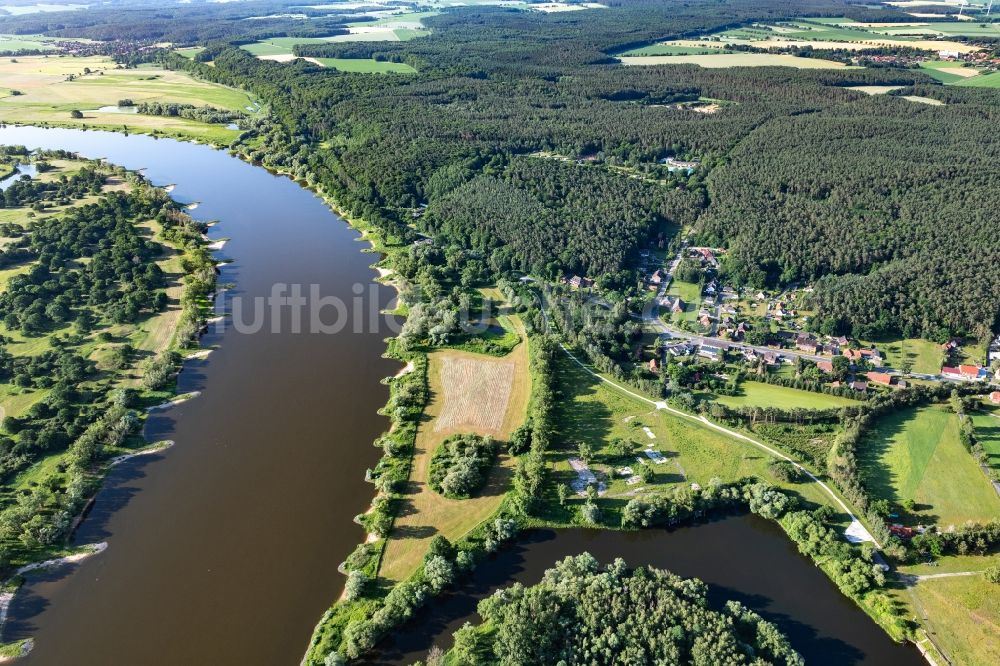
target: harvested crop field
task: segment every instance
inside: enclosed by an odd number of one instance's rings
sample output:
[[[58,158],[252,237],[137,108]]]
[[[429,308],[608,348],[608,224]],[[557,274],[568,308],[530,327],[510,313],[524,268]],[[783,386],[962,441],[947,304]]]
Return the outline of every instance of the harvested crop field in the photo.
[[[495,359],[472,355],[444,353],[441,357],[440,373],[443,397],[442,411],[434,423],[434,432],[451,431],[467,428],[476,432],[492,433],[499,431],[502,427],[512,389],[515,371],[514,361],[507,359]]]
[[[845,68],[844,64],[818,58],[807,58],[784,54],[758,53],[722,53],[718,54],[663,56],[642,56],[619,58],[623,65],[653,65],[694,64],[708,68],[749,67],[760,66],[783,66],[801,68]]]
[[[426,420],[418,429],[409,482],[402,496],[403,509],[397,517],[382,559],[379,575],[393,581],[403,580],[417,569],[434,536],[440,534],[454,542],[495,512],[510,486],[516,459],[501,453],[498,465],[491,470],[486,486],[474,497],[460,500],[448,498],[432,490],[427,483],[430,461],[434,451],[448,436],[459,433],[490,435],[500,440],[507,440],[512,432],[524,422],[531,391],[527,336],[523,324],[517,316],[510,316],[510,322],[522,341],[505,357],[495,357],[454,350],[442,350],[429,353],[428,378],[431,399],[425,411]]]

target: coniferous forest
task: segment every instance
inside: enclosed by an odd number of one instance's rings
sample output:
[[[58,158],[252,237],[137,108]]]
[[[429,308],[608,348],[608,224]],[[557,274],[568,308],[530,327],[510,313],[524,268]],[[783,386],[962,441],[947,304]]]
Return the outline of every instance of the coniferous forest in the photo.
[[[983,269],[998,263],[1000,224],[991,175],[998,148],[989,138],[1000,120],[993,91],[942,87],[916,69],[796,70],[781,68],[622,67],[611,55],[631,46],[778,15],[843,15],[866,19],[865,8],[833,2],[695,2],[665,9],[658,3],[630,0],[608,11],[530,16],[498,8],[472,8],[427,19],[435,34],[412,42],[315,44],[297,46],[300,56],[373,57],[410,63],[420,75],[367,76],[324,70],[301,59],[292,65],[266,62],[223,42],[214,43],[193,62],[172,55],[170,65],[189,68],[208,79],[249,88],[270,104],[273,121],[260,121],[243,136],[249,155],[302,176],[311,175],[348,210],[404,241],[426,232],[485,256],[492,271],[518,270],[545,275],[576,271],[594,277],[632,270],[639,248],[689,225],[699,241],[729,247],[728,278],[749,288],[815,282],[818,330],[873,337],[894,334],[940,338],[956,334],[983,336],[996,327],[1000,273]],[[846,87],[871,84],[919,86],[922,94],[947,97],[947,106],[918,105],[894,96],[869,96]],[[701,165],[690,174],[656,172],[655,165],[665,157],[697,160]],[[697,113],[677,103],[701,99],[725,101],[715,114]],[[414,211],[423,204],[428,210],[416,220]]]

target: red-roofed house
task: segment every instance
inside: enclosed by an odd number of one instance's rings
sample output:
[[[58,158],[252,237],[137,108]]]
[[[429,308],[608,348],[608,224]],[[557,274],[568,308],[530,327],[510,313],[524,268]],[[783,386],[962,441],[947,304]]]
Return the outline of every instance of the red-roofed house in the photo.
[[[973,380],[979,379],[983,370],[980,366],[961,364],[958,369],[963,378]]]
[[[867,380],[871,383],[887,386],[891,386],[892,382],[892,377],[889,373],[873,372],[867,372]]]
[[[1000,391],[995,391],[989,394],[989,398],[992,403],[996,404],[1000,404]]]
[[[959,379],[962,378],[962,374],[958,368],[945,366],[941,370],[941,375],[946,377]]]
[[[828,361],[819,361],[816,365],[819,370],[823,372],[828,374],[832,374],[833,370],[832,362]]]

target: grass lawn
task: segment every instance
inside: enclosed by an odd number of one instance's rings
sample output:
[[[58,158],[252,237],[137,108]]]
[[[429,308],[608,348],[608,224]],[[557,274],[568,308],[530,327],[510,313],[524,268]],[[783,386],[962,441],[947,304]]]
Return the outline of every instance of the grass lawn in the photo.
[[[982,446],[988,457],[988,464],[991,468],[1000,472],[1000,409],[993,408],[980,412],[974,413],[972,417],[975,428],[976,439]]]
[[[417,73],[414,68],[404,63],[398,63],[386,61],[379,61],[368,59],[326,58],[315,58],[322,66],[346,72],[369,73]]]
[[[880,349],[884,350],[888,364],[893,368],[900,369],[906,360],[910,363],[912,372],[924,374],[938,374],[946,358],[939,344],[924,339],[902,339],[889,342],[877,343]]]
[[[1000,499],[972,457],[959,441],[957,416],[944,406],[934,405],[928,407],[902,410],[882,418],[861,446],[860,461],[865,483],[874,496],[886,498],[897,504],[911,498],[917,505],[916,517],[922,522],[933,522],[945,529],[952,525],[958,526],[969,520],[985,522],[1000,515]]]
[[[523,339],[508,355],[500,358],[452,350],[435,351],[429,354],[428,377],[431,399],[425,411],[425,420],[419,425],[408,487],[404,494],[404,509],[396,519],[393,530],[387,542],[379,574],[387,579],[398,581],[405,579],[419,566],[434,536],[441,534],[454,542],[495,512],[509,487],[514,461],[508,455],[501,455],[499,465],[491,471],[487,485],[475,497],[459,500],[447,498],[433,491],[427,484],[430,460],[438,445],[451,435],[472,432],[504,440],[524,421],[531,390],[531,383],[528,365],[528,344],[523,325],[518,317],[511,316],[510,320]],[[457,359],[471,360],[486,364],[514,363],[513,382],[505,405],[495,405],[505,413],[499,429],[484,429],[464,424],[445,424],[441,418],[451,412],[445,398],[446,387],[442,385],[442,371],[448,362]],[[490,394],[481,391],[485,410],[489,411]]]
[[[822,409],[837,408],[857,404],[857,400],[836,396],[823,394],[759,382],[745,381],[741,384],[741,395],[735,396],[717,396],[716,401],[731,407],[758,406],[785,409]]]
[[[697,483],[704,486],[714,478],[728,482],[752,475],[796,492],[807,502],[829,504],[833,501],[813,482],[791,484],[778,481],[769,471],[770,454],[750,443],[732,438],[702,424],[694,416],[690,419],[654,409],[647,403],[638,400],[595,378],[568,359],[561,357],[558,366],[558,387],[564,397],[557,405],[557,422],[556,445],[546,454],[553,467],[553,479],[558,484],[568,484],[577,477],[566,459],[576,455],[579,442],[587,442],[595,452],[590,468],[594,473],[606,475],[607,492],[597,503],[606,516],[603,522],[617,526],[619,519],[617,515],[632,496],[658,494],[676,487]],[[649,446],[667,459],[658,465],[646,460],[655,473],[653,482],[628,485],[624,476],[616,472],[618,467],[629,466],[635,471],[640,464],[636,457],[647,458],[641,451]],[[584,501],[572,495],[564,510],[554,500],[549,511],[553,520],[573,521],[573,510]],[[614,438],[630,439],[635,445],[635,453],[623,458],[617,457],[609,447]]]
[[[42,122],[77,127],[84,126],[120,129],[149,133],[157,131],[168,135],[199,139],[219,144],[229,144],[240,132],[225,127],[181,118],[100,112],[98,108],[116,105],[119,99],[129,98],[137,102],[173,102],[240,110],[252,103],[245,92],[193,78],[186,73],[144,66],[134,69],[119,69],[111,59],[103,56],[83,57],[33,57],[0,60],[0,81],[6,87],[20,90],[23,95],[0,98],[0,117],[9,122],[37,123]],[[69,113],[74,110],[83,111],[83,119],[72,119]]]
[[[988,583],[980,576],[961,576],[920,581],[913,592],[929,618],[934,640],[939,643],[952,663],[967,666],[991,666],[1000,662],[1000,596],[995,585]]]
[[[695,321],[701,304],[701,284],[690,283],[675,279],[671,283],[666,293],[672,297],[680,297],[684,306],[684,312],[672,314],[671,317],[674,321]]]

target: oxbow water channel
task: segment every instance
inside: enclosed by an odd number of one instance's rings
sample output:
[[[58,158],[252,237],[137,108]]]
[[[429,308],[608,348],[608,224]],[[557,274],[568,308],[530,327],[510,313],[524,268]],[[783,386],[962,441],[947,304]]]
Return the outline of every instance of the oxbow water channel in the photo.
[[[110,548],[76,566],[31,575],[12,605],[3,640],[34,636],[36,647],[24,663],[83,666],[184,664],[295,665],[302,656],[314,624],[343,586],[337,566],[364,536],[352,518],[367,507],[373,490],[362,478],[379,453],[370,443],[388,424],[376,411],[389,396],[380,379],[397,371],[398,364],[381,358],[388,330],[354,331],[353,324],[335,335],[264,328],[256,333],[210,331],[202,344],[219,348],[205,359],[187,362],[179,380],[179,392],[202,391],[199,397],[149,417],[147,437],[177,442],[163,453],[131,459],[113,471],[74,539],[79,544],[107,541]],[[895,645],[801,556],[775,527],[751,518],[735,518],[685,530],[636,534],[537,531],[485,564],[461,591],[433,603],[420,620],[404,628],[378,658],[379,662],[412,663],[473,615],[476,599],[513,579],[532,583],[559,557],[589,550],[604,561],[620,555],[633,564],[650,563],[710,582],[714,599],[737,598],[777,622],[812,663],[920,664],[916,650]],[[230,239],[219,254],[232,262],[222,267],[219,284],[234,284],[231,295],[268,297],[275,283],[319,285],[324,296],[365,300],[365,314],[392,301],[390,289],[372,286],[374,255],[364,253],[358,235],[311,193],[294,182],[205,146],[143,136],[79,130],[0,127],[0,143],[71,151],[141,170],[157,185],[175,184],[174,199],[200,203],[191,213],[200,220],[218,220],[209,236]],[[359,297],[353,286],[367,286]]]

